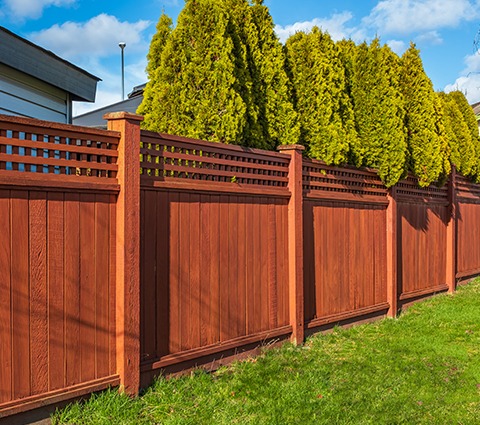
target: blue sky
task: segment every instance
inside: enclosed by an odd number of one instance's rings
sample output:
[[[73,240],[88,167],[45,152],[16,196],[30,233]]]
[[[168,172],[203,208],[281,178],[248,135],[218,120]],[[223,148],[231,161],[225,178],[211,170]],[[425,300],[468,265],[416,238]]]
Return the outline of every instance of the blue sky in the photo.
[[[480,54],[475,52],[474,41],[480,28],[480,0],[265,0],[274,20],[278,36],[282,41],[297,30],[308,30],[315,24],[328,31],[334,39],[351,38],[357,42],[368,41],[377,36],[399,54],[403,53],[412,40],[420,50],[426,71],[437,90],[461,89],[471,103],[480,101]],[[74,106],[76,114],[121,100],[120,40],[126,42],[125,57],[125,89],[127,93],[135,86],[146,82],[145,67],[149,44],[162,9],[175,20],[184,4],[183,0],[116,1],[94,0],[0,0],[0,25],[50,50],[102,79],[98,87],[96,104],[79,103]]]

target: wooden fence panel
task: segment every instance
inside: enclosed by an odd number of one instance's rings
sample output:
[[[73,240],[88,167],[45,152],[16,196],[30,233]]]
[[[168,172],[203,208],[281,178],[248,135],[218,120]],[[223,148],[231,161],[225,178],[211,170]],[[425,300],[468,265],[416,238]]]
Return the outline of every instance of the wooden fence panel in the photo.
[[[386,310],[388,306],[387,299],[386,264],[386,189],[373,172],[329,167],[317,161],[304,161],[304,275],[305,297],[305,319],[308,328],[312,328],[345,319]]]
[[[397,185],[398,205],[397,223],[398,229],[398,240],[397,244],[398,258],[398,294],[400,300],[406,300],[440,291],[447,290],[446,274],[447,266],[446,262],[447,254],[447,227],[449,220],[448,191],[446,186],[441,188],[435,187],[419,188],[415,179],[411,177]]]
[[[478,242],[480,235],[480,188],[476,185],[470,182],[465,178],[458,176],[457,181],[458,190],[456,215],[457,233],[457,263],[456,278],[463,278],[473,276],[480,273],[480,247]]]

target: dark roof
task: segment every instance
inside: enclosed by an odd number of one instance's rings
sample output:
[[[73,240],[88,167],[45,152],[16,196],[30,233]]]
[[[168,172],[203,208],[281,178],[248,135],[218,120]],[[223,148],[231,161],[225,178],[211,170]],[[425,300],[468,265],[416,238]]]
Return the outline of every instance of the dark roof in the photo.
[[[474,112],[474,113],[476,116],[480,114],[480,102],[478,102],[471,105],[471,106]]]
[[[0,25],[0,62],[12,68],[34,77],[42,81],[46,82],[71,94],[73,100],[93,102],[95,100],[96,88],[97,83],[100,79],[77,66],[59,57],[53,53],[13,33]]]

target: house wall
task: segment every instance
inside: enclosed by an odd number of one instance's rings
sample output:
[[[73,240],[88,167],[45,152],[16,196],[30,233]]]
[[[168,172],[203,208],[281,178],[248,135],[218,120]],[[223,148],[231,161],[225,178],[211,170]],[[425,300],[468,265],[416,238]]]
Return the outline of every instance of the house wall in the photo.
[[[0,114],[12,115],[33,118],[62,123],[71,123],[72,109],[70,97],[68,93],[37,79],[17,71],[0,63]]]

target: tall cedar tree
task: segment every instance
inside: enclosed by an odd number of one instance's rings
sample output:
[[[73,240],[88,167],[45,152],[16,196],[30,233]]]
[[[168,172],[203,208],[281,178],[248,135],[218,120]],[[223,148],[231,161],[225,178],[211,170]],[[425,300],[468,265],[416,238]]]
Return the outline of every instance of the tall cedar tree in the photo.
[[[244,136],[246,106],[241,94],[242,82],[236,64],[236,59],[241,53],[229,15],[221,3],[210,0],[187,0],[184,8],[178,17],[177,26],[168,37],[163,50],[159,67],[155,71],[153,79],[149,81],[145,90],[147,98],[152,98],[150,110],[141,106],[145,116],[143,126],[150,130],[166,132],[178,135],[228,143],[241,144]]]
[[[249,55],[249,64],[255,103],[259,109],[259,119],[263,132],[263,148],[273,149],[280,144],[294,144],[299,142],[300,128],[297,115],[292,102],[290,81],[285,70],[285,56],[283,47],[275,33],[273,20],[267,7],[263,4],[263,0],[254,0],[249,12],[252,25],[244,27],[246,31],[246,42]]]
[[[147,57],[148,61],[146,71],[147,72],[149,81],[155,81],[155,74],[158,68],[160,67],[162,54],[168,38],[173,30],[173,24],[171,18],[162,12],[156,27],[156,33],[152,39]],[[144,96],[142,102],[137,111],[140,114],[145,115],[152,109],[153,91],[147,82],[147,86],[144,92]]]
[[[384,184],[389,187],[397,183],[405,173],[407,144],[404,126],[404,113],[403,97],[401,93],[398,74],[399,74],[400,59],[386,46],[381,47],[378,39],[375,39],[369,47],[365,42],[358,47],[354,67],[352,87],[352,93],[357,131],[364,150],[363,165],[376,168]]]
[[[329,35],[314,27],[310,33],[299,32],[288,39],[286,45],[288,67],[293,84],[295,105],[299,116],[301,128],[301,139],[307,148],[307,154],[311,157],[322,160],[329,164],[339,165],[348,162],[350,145],[355,143],[356,134],[354,125],[353,112],[345,84],[345,73],[343,64],[339,58],[339,51]]]
[[[441,186],[446,182],[448,176],[451,172],[450,156],[451,152],[448,139],[447,120],[445,109],[441,98],[441,94],[435,91],[434,96],[435,122],[435,130],[440,147],[440,153],[442,164],[442,169],[437,183]]]
[[[340,59],[343,65],[345,74],[345,89],[350,101],[352,115],[354,112],[354,101],[352,92],[354,69],[358,47],[352,40],[341,40],[336,43],[338,50]],[[356,126],[355,129],[354,127],[355,136],[351,142],[349,156],[349,163],[357,166],[361,166],[363,161],[364,150],[361,144],[361,141],[356,132]],[[353,115],[352,123],[355,126],[355,120]]]
[[[436,131],[436,113],[434,103],[435,94],[432,83],[425,73],[418,49],[412,43],[401,59],[400,77],[401,89],[404,97],[405,115],[405,124],[407,132],[407,142],[409,155],[408,162],[409,169],[417,176],[419,185],[425,187],[438,180],[443,170],[443,166],[440,141]]]
[[[465,148],[465,153],[469,157],[464,159],[469,161],[467,167],[472,167],[469,173],[470,177],[475,178],[476,180],[480,179],[479,159],[480,153],[480,145],[478,125],[474,112],[463,93],[459,91],[452,91],[448,96],[456,103],[466,125],[469,133],[468,144]]]

